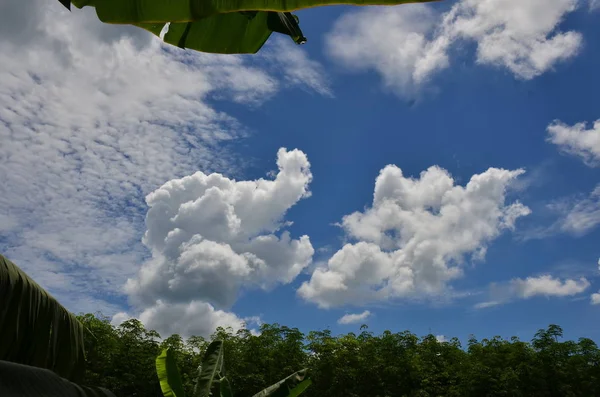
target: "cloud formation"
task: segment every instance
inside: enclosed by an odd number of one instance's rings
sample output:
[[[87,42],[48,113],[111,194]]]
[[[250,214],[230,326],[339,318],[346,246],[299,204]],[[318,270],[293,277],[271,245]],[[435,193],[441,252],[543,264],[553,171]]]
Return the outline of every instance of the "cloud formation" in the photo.
[[[585,164],[591,167],[596,167],[600,165],[600,120],[596,120],[590,129],[586,129],[586,123],[578,123],[572,126],[556,121],[551,124],[547,127],[548,135],[548,141],[558,146],[561,152],[579,157],[583,160]]]
[[[375,70],[381,75],[386,85],[402,96],[412,95],[437,72],[450,66],[450,49],[464,40],[476,43],[476,63],[506,68],[517,78],[527,80],[538,76],[551,69],[559,62],[575,56],[582,46],[582,35],[575,31],[559,32],[558,28],[563,19],[578,7],[578,0],[460,0],[445,14],[437,14],[430,5],[407,4],[401,7],[369,9],[349,12],[338,20],[326,41],[328,53],[335,59],[352,69]]]
[[[356,323],[363,322],[369,317],[371,316],[371,312],[367,310],[366,310],[361,313],[349,314],[347,314],[338,319],[338,324],[343,324],[343,325]]]
[[[227,320],[228,325],[235,324],[233,315],[220,310],[230,308],[237,298],[242,288],[258,288],[269,289],[277,285],[291,283],[311,262],[314,250],[307,235],[293,240],[288,231],[280,231],[285,225],[283,219],[287,211],[300,200],[310,196],[308,186],[313,177],[306,154],[298,150],[289,151],[283,148],[278,151],[277,160],[279,171],[273,180],[236,181],[215,173],[208,175],[201,172],[179,179],[171,180],[147,196],[146,201],[150,208],[146,217],[147,230],[142,241],[152,251],[152,258],[142,266],[137,276],[128,280],[125,290],[134,306],[142,310],[140,317],[162,329],[173,325],[159,315],[172,308],[188,317],[201,312],[208,316]],[[204,332],[203,328],[195,332]]]
[[[330,258],[326,266],[315,269],[310,280],[302,284],[298,291],[300,296],[325,308],[336,306],[391,300],[400,298],[433,296],[443,292],[448,282],[462,275],[462,265],[467,259],[480,260],[484,258],[487,246],[505,230],[513,229],[518,218],[530,214],[530,209],[518,202],[505,204],[506,189],[523,171],[491,168],[481,174],[474,175],[465,187],[456,185],[447,171],[435,166],[421,173],[418,179],[405,177],[400,168],[390,165],[382,170],[376,180],[372,206],[361,212],[356,212],[344,217],[341,224],[348,237],[356,242],[346,244]]]
[[[542,275],[535,277],[527,277],[526,279],[516,278],[505,284],[492,284],[490,287],[490,300],[477,304],[475,307],[480,309],[510,302],[516,299],[527,299],[538,296],[553,297],[567,297],[577,295],[585,291],[590,287],[590,283],[586,278],[582,277],[578,279],[562,279],[554,277],[550,275]]]
[[[226,144],[248,133],[237,120],[213,107],[214,99],[257,105],[270,99],[285,87],[324,90],[327,84],[320,67],[300,49],[293,50],[294,61],[303,61],[303,70],[313,77],[308,86],[300,79],[288,79],[279,64],[291,62],[283,52],[276,60],[204,54],[163,45],[149,33],[138,28],[101,24],[91,9],[67,11],[56,1],[31,0],[27,2],[1,2],[0,7],[0,133],[0,174],[3,190],[0,200],[0,249],[72,310],[102,311],[109,316],[119,310],[124,299],[122,287],[127,279],[133,277],[150,254],[140,241],[144,232],[145,196],[169,180],[191,174],[197,170],[237,173],[239,162],[227,151]],[[255,241],[256,249],[286,244],[285,235],[279,240]]]
[[[590,194],[586,195],[579,194],[555,200],[545,206],[557,218],[554,222],[548,226],[539,227],[526,231],[523,235],[524,240],[546,238],[557,234],[566,233],[576,237],[584,236],[594,230],[600,223],[600,185],[599,183]]]

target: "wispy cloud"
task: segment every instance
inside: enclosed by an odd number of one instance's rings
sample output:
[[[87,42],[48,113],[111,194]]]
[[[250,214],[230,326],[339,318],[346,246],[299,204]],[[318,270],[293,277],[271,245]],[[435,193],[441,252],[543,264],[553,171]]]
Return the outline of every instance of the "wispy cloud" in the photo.
[[[367,310],[366,310],[361,313],[351,314],[347,314],[338,319],[338,324],[343,324],[343,325],[359,323],[360,322],[364,322],[367,318],[371,316],[371,312]]]
[[[586,278],[582,277],[578,279],[561,279],[545,274],[545,275],[528,277],[524,279],[518,278],[513,279],[507,283],[494,283],[490,285],[489,294],[489,300],[476,304],[474,308],[481,309],[511,302],[515,300],[532,298],[537,296],[552,297],[568,297],[577,295],[583,293],[590,287],[590,283]]]
[[[563,233],[569,234],[576,237],[582,236],[594,230],[600,223],[600,185],[597,185],[589,195],[575,195],[555,200],[546,205],[546,211],[555,219],[549,226],[541,226],[522,231],[519,236],[524,240],[540,239]]]

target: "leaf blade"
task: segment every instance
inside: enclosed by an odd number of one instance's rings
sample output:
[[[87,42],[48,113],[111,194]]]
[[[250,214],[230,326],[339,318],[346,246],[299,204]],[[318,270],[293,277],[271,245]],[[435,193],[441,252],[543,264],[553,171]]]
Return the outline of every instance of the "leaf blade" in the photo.
[[[296,397],[302,393],[312,384],[311,380],[307,378],[308,373],[308,369],[304,369],[294,373],[254,395],[251,397]]]
[[[185,395],[181,378],[176,362],[170,350],[171,349],[164,349],[156,359],[155,363],[161,389],[165,397],[185,397]]]
[[[197,382],[195,388],[194,397],[208,397],[213,396],[213,383],[220,379],[223,367],[223,342],[219,340],[215,340],[208,346],[202,361]]]

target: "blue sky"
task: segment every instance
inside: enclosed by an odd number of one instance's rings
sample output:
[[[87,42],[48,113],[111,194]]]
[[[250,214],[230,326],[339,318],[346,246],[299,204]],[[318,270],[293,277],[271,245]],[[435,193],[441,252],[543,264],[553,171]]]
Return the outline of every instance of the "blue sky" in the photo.
[[[588,336],[600,341],[600,327],[595,320],[600,306],[599,284],[600,190],[600,118],[596,97],[600,90],[599,11],[593,2],[563,0],[522,2],[503,0],[466,0],[384,8],[327,7],[298,12],[308,43],[301,47],[275,35],[258,56],[212,56],[161,46],[158,41],[137,30],[100,24],[89,10],[67,13],[57,4],[42,4],[32,13],[29,5],[0,6],[7,31],[0,42],[1,59],[0,105],[0,178],[8,183],[0,205],[0,249],[73,311],[103,311],[117,322],[134,315],[162,333],[208,333],[217,326],[279,322],[305,331],[329,327],[334,333],[356,331],[365,322],[373,332],[406,330],[461,338],[517,335],[525,339],[552,322],[563,326],[567,337]],[[352,324],[338,324],[344,314],[365,314]],[[373,203],[375,183],[381,172],[380,201]],[[475,175],[479,187],[464,188]]]

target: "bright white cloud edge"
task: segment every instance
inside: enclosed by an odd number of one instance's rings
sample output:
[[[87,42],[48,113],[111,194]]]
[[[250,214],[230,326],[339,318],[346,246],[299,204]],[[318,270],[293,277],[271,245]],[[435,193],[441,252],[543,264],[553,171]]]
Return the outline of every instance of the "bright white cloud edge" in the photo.
[[[371,8],[345,13],[335,24],[333,29],[326,37],[326,51],[333,59],[354,70],[374,70],[380,74],[385,85],[401,96],[408,97],[416,95],[435,74],[451,65],[451,49],[462,41],[473,41],[477,44],[476,63],[505,68],[518,78],[526,80],[531,79],[553,69],[557,64],[578,54],[583,44],[582,34],[572,31],[562,32],[557,29],[566,16],[578,7],[578,0],[460,0],[447,13],[439,14],[430,5],[408,4],[391,8]]]
[[[548,274],[528,277],[524,279],[516,278],[505,284],[492,284],[490,287],[490,300],[476,304],[474,308],[481,309],[507,303],[515,300],[522,299],[528,299],[540,296],[561,298],[574,296],[585,292],[591,285],[589,281],[584,277],[577,279],[561,279]]]
[[[371,315],[372,314],[370,311],[366,310],[361,313],[347,314],[346,314],[337,320],[337,323],[343,325],[359,323],[359,322],[363,322],[368,319]]]
[[[299,296],[324,308],[346,305],[356,305],[400,299],[431,298],[448,291],[448,283],[462,275],[465,261],[482,261],[488,245],[504,231],[514,229],[516,220],[531,213],[529,209],[517,201],[509,204],[505,203],[506,191],[523,170],[512,171],[493,168],[472,177],[465,187],[456,185],[448,172],[438,167],[431,167],[416,178],[405,177],[397,166],[386,166],[376,179],[373,206],[344,217],[341,225],[350,240],[356,241],[345,245],[330,258],[326,265],[315,269],[309,281],[303,283],[298,290]]]

